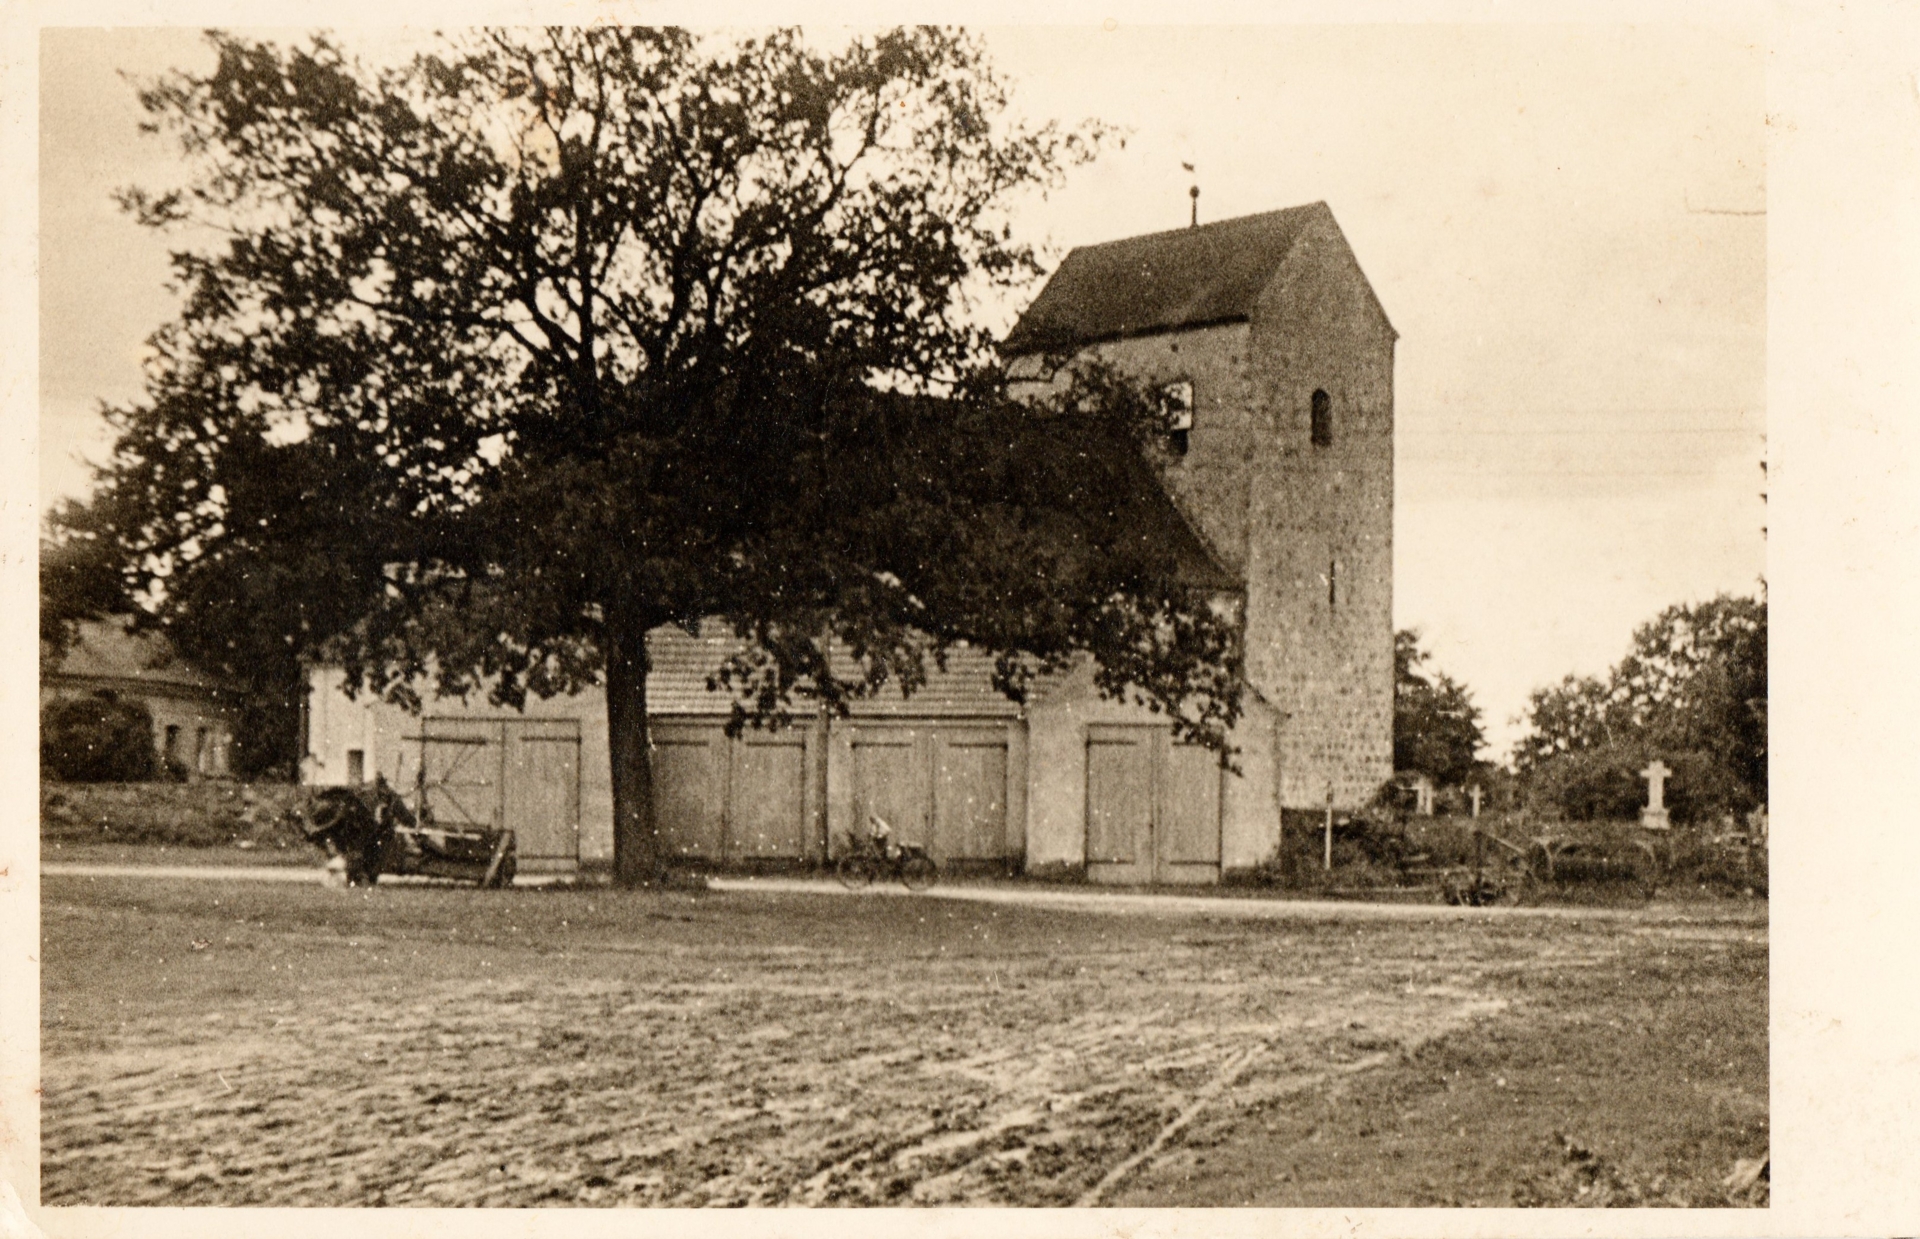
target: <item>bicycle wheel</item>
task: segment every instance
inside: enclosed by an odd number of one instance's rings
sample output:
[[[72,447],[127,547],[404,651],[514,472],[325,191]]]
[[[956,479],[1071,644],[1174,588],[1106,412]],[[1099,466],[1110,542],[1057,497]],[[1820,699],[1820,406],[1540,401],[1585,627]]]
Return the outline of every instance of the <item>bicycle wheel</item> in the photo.
[[[874,878],[873,866],[867,857],[860,855],[849,855],[840,860],[836,868],[836,875],[841,884],[849,890],[859,889],[871,884]]]
[[[900,866],[900,877],[906,887],[913,891],[923,891],[932,887],[936,882],[938,873],[937,866],[932,858],[922,853],[912,855],[904,859]]]

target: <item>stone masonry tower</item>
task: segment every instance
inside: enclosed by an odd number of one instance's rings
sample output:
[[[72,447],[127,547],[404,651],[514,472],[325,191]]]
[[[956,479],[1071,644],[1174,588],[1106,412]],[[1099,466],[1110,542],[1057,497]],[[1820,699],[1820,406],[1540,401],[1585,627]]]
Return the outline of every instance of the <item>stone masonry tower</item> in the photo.
[[[1063,360],[1091,352],[1163,387],[1176,406],[1191,405],[1191,428],[1172,434],[1158,463],[1166,488],[1201,539],[1245,593],[1248,686],[1280,714],[1276,744],[1281,802],[1288,808],[1322,807],[1329,792],[1342,809],[1362,805],[1392,773],[1393,636],[1392,631],[1393,359],[1396,334],[1325,203],[1072,250],[1004,343],[1018,376],[1045,382]]]

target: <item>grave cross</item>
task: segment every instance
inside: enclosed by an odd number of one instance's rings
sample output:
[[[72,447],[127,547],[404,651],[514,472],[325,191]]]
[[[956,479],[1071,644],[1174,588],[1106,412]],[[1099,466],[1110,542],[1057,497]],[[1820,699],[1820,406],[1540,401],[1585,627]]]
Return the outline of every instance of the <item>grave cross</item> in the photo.
[[[1474,785],[1468,790],[1471,802],[1471,816],[1476,819],[1480,816],[1480,811],[1483,793],[1480,785]]]
[[[1639,773],[1648,782],[1648,803],[1641,815],[1641,825],[1651,829],[1667,829],[1669,825],[1668,811],[1664,804],[1664,782],[1674,772],[1657,758]]]

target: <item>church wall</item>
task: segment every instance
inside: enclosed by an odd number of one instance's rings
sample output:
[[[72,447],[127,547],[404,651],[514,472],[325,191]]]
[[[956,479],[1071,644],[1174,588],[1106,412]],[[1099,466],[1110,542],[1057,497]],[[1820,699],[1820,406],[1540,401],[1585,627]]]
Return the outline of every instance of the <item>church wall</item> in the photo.
[[[1345,243],[1329,218],[1303,237],[1266,292],[1252,321],[1250,352],[1274,432],[1264,440],[1249,507],[1248,676],[1283,714],[1280,743],[1283,804],[1300,808],[1324,805],[1330,783],[1337,807],[1355,808],[1368,800],[1391,772],[1392,673],[1393,337]],[[1321,447],[1310,441],[1314,390],[1327,391],[1332,413],[1332,443]]]
[[[1158,462],[1166,487],[1222,565],[1236,576],[1244,572],[1247,554],[1247,507],[1251,465],[1266,425],[1250,351],[1249,324],[1238,322],[1107,342],[1094,347],[1095,355],[1156,386],[1185,381],[1193,384],[1194,422],[1186,455],[1164,454]]]

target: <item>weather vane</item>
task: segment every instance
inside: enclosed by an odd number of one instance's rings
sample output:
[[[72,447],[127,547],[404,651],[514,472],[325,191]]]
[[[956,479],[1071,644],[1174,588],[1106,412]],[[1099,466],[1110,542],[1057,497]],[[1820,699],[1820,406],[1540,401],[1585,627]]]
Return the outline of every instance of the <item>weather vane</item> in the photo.
[[[1200,191],[1196,183],[1190,186],[1189,193],[1191,207],[1190,222],[1190,227],[1197,227],[1197,203]],[[1196,169],[1194,163],[1182,162],[1181,167],[1189,173],[1195,173]]]

